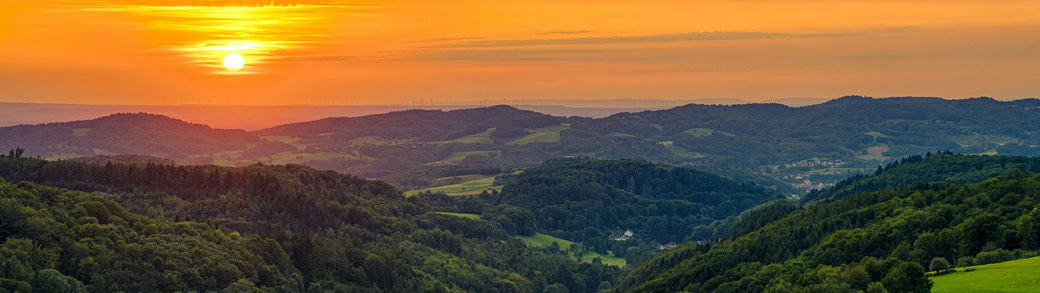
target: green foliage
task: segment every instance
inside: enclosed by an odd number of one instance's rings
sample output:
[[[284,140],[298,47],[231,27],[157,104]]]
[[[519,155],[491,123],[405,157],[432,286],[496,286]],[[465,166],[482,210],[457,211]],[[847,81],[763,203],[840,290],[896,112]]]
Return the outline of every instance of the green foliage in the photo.
[[[501,194],[490,197],[493,204],[507,204],[531,211],[540,231],[585,243],[602,255],[611,248],[607,240],[608,232],[614,229],[632,230],[641,237],[662,243],[682,241],[693,234],[693,228],[736,215],[749,208],[766,201],[781,198],[776,193],[755,185],[741,183],[722,177],[686,168],[673,168],[641,161],[621,160],[563,159],[549,161],[537,167],[527,169],[506,184]],[[729,228],[725,226],[719,234],[728,234]],[[704,240],[719,236],[709,233]]]
[[[925,268],[936,258],[991,262],[1016,258],[1029,254],[1016,250],[1036,237],[1031,218],[1040,204],[1040,175],[996,169],[991,174],[1007,174],[975,184],[915,184],[911,186],[883,188],[868,192],[836,192],[836,200],[815,202],[792,211],[779,210],[780,218],[734,239],[713,244],[706,248],[691,247],[660,255],[626,274],[618,283],[621,291],[645,291],[658,292],[691,286],[708,291],[737,286],[754,292],[773,285],[804,289],[845,284],[853,289],[866,290],[869,283],[880,282],[890,292],[927,292],[929,285],[923,279]],[[902,179],[884,173],[935,167],[935,172],[921,172],[912,176],[919,178],[941,173],[960,178],[971,171],[939,171],[946,162],[954,170],[976,158],[978,166],[987,166],[995,158],[942,155],[923,160],[903,163],[874,177],[860,179],[845,186],[868,186],[862,182],[896,182]],[[815,272],[816,279],[801,277],[758,277],[771,272],[778,263],[783,263],[784,271],[800,271],[791,264],[804,264],[807,271]],[[857,266],[863,266],[870,280],[827,277],[829,268],[838,267],[844,272],[853,272]],[[886,257],[881,266],[864,262],[864,257]],[[997,158],[1005,161],[1032,162],[1011,158]],[[1005,164],[1009,168],[1017,168],[1018,164]],[[769,283],[755,283],[761,280],[774,280]]]
[[[941,257],[934,257],[930,263],[929,267],[929,271],[938,272],[948,269],[952,267],[950,263],[945,258]]]
[[[881,281],[886,289],[896,292],[903,292],[926,293],[930,292],[932,284],[924,275],[924,270],[920,264],[914,263],[900,263],[890,270]]]
[[[529,292],[541,291],[556,282],[573,292],[593,292],[602,281],[615,281],[618,270],[607,266],[576,262],[567,256],[529,247],[521,241],[510,238],[499,223],[431,212],[420,202],[407,198],[384,183],[298,166],[251,166],[239,168],[145,164],[89,164],[65,161],[51,162],[32,159],[0,158],[0,176],[98,192],[83,193],[22,182],[17,185],[0,182],[0,236],[4,237],[0,250],[0,287],[12,291],[47,288],[108,292],[112,291],[153,292],[190,291],[265,292],[332,291],[363,292],[442,291]],[[500,215],[518,223],[533,222],[531,213],[515,207],[501,206]],[[531,224],[523,224],[519,231],[530,232]]]

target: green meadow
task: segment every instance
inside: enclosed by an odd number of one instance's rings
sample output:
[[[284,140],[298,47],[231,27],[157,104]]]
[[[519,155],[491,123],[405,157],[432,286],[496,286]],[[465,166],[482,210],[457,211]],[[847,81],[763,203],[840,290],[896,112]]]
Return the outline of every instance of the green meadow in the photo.
[[[554,241],[558,244],[561,250],[569,250],[573,242],[545,234],[537,233],[533,236],[517,236],[517,238],[523,241],[532,247],[537,247],[542,248],[551,246]],[[626,266],[626,259],[616,257],[609,251],[606,256],[595,252],[586,252],[585,254],[579,255],[572,252],[569,254],[572,258],[591,263],[596,257],[600,258],[602,263],[615,266],[622,267]]]
[[[571,125],[568,123],[563,123],[563,124],[531,130],[531,133],[521,138],[508,142],[507,145],[524,145],[532,143],[543,143],[556,142],[560,141],[560,134],[562,131],[570,129]]]
[[[468,195],[479,194],[485,190],[492,191],[492,190],[501,191],[502,186],[493,186],[495,176],[487,177],[455,184],[443,186],[420,189],[405,192],[406,197],[428,191],[435,193],[441,192],[450,195]]]
[[[930,277],[933,282],[932,292],[1040,292],[1040,257],[962,268],[956,268],[957,272]],[[968,268],[973,269],[972,271],[964,272]]]
[[[534,247],[543,248],[551,246],[554,242],[564,251],[569,250],[574,242],[541,233],[537,233],[532,236],[516,236],[516,238],[521,240],[529,246]],[[585,262],[591,263],[596,257],[600,258],[602,263],[619,267],[623,267],[627,264],[625,259],[616,257],[610,251],[606,255],[602,255],[595,252],[588,252],[581,255],[577,255],[572,252],[570,256],[575,259]],[[480,216],[476,214],[441,212],[436,213],[474,219],[480,219]]]

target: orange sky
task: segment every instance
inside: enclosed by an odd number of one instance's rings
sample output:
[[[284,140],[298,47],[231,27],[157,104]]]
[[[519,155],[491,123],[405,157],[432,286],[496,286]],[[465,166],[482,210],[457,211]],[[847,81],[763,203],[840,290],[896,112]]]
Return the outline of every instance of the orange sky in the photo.
[[[1040,97],[1040,1],[813,0],[585,1],[375,1],[306,0],[292,1],[214,0],[86,0],[70,1],[4,0],[0,2],[0,101],[21,101],[108,104],[382,104],[421,101],[428,103],[457,103],[463,101],[504,101],[512,103],[542,99],[666,99],[733,98],[756,100],[789,97],[835,97],[848,94],[883,96],[899,95],[1015,98]],[[241,71],[227,71],[220,62],[229,53],[242,53],[247,63]]]

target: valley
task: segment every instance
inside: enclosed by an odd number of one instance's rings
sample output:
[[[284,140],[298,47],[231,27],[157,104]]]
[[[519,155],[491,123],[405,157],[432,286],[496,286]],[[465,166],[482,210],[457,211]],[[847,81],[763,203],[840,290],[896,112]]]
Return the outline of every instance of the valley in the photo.
[[[880,99],[848,97],[804,108],[757,104],[730,106],[688,105],[672,109],[617,114],[604,118],[556,117],[505,106],[447,111],[416,110],[296,123],[255,131],[218,129],[152,114],[120,114],[84,121],[0,128],[0,145],[15,147],[0,158],[0,233],[4,238],[0,253],[17,270],[0,273],[0,289],[34,288],[45,279],[71,291],[158,291],[201,290],[377,292],[430,291],[457,292],[836,292],[947,292],[971,285],[981,291],[1014,292],[1032,284],[1017,275],[1033,271],[1039,242],[1037,134],[1030,130],[1035,101]],[[162,250],[167,246],[209,250],[192,262],[173,264],[159,261],[186,257]],[[964,104],[1007,114],[994,121],[973,117]],[[900,110],[934,106],[928,117],[905,117]],[[839,121],[825,112],[852,106]],[[165,282],[149,282],[163,273]]]

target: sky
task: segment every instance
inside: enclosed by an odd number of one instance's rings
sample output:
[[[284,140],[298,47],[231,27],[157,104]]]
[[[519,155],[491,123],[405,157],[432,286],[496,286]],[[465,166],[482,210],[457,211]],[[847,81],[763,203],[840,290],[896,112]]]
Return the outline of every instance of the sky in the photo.
[[[552,1],[532,0],[350,1],[328,0],[271,1],[237,0],[4,0],[0,2],[0,101],[62,103],[157,105],[184,104],[253,105],[315,104],[320,105],[452,104],[475,102],[520,104],[549,99],[589,100],[608,99],[655,99],[676,100],[733,98],[754,101],[793,97],[888,96],[991,97],[1013,99],[1040,96],[1040,1],[822,0]],[[230,53],[244,58],[243,68],[228,68],[222,63]]]

